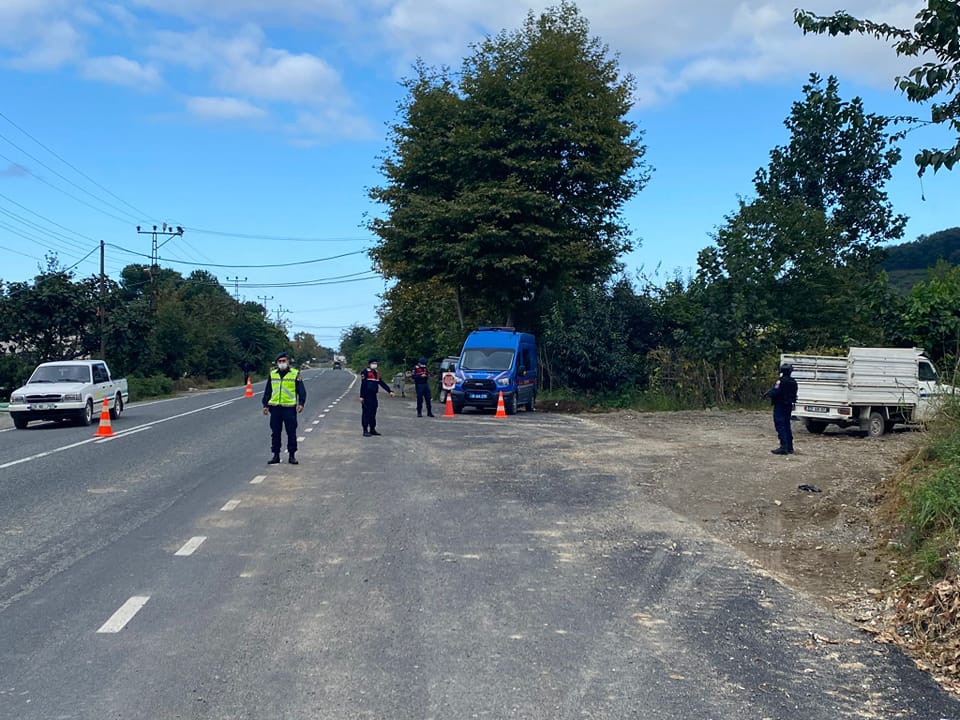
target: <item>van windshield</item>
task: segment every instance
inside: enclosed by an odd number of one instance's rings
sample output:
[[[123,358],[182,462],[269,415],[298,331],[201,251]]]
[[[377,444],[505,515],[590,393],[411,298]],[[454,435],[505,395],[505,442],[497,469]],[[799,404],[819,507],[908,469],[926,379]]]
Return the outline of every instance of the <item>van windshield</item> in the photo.
[[[471,348],[464,351],[460,364],[460,368],[466,370],[509,371],[513,364],[514,350],[502,348]]]

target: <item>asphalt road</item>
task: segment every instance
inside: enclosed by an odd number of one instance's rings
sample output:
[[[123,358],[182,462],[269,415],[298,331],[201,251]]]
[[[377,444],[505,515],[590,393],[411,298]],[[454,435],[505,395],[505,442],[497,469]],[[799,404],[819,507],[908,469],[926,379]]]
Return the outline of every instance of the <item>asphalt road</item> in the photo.
[[[300,420],[300,466],[268,466],[269,432],[258,399],[243,398],[242,387],[129,406],[108,440],[92,438],[94,429],[47,423],[16,432],[0,419],[0,718],[7,720],[183,718],[448,720],[518,718],[770,719],[911,718],[960,720],[960,706],[892,647],[880,645],[783,586],[682,518],[643,499],[628,483],[591,463],[590,448],[625,441],[577,418],[524,412],[504,420],[473,412],[452,418],[416,419],[413,398],[380,401],[380,437],[362,438],[353,375],[344,371],[306,371],[308,405]]]

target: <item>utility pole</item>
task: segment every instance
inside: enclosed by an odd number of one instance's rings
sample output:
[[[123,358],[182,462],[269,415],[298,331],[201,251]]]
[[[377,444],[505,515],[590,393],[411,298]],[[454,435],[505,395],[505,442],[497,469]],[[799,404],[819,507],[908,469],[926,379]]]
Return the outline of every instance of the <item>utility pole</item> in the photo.
[[[239,282],[246,282],[248,278],[247,277],[241,278],[238,276],[233,278],[227,277],[226,280],[234,283],[234,291],[235,301],[239,303]]]
[[[184,231],[181,226],[174,226],[163,223],[160,231],[156,225],[152,225],[152,230],[142,230],[140,225],[136,227],[138,234],[152,235],[151,260],[151,268],[157,268],[159,264],[159,248],[175,237],[183,236]],[[167,238],[162,242],[158,242],[159,235]]]
[[[273,295],[268,297],[266,296],[258,296],[258,299],[263,301],[262,305],[264,309],[264,317],[268,317],[267,301],[274,299]]]
[[[281,313],[287,312],[287,309],[283,308],[282,306],[278,306],[276,313],[276,323],[279,327],[284,328],[284,323],[281,317]]]
[[[100,241],[100,267],[99,290],[99,306],[98,310],[100,331],[100,359],[105,360],[105,268],[105,244],[103,240]]]

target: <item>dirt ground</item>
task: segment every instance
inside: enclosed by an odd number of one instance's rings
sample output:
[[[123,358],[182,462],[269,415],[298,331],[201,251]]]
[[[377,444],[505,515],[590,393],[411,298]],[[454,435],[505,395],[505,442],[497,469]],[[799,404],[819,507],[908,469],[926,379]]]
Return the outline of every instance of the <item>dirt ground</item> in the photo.
[[[722,411],[647,413],[622,411],[608,414],[580,414],[581,418],[633,436],[637,442],[624,443],[617,463],[634,468],[630,480],[643,486],[657,502],[700,524],[714,536],[735,546],[787,585],[811,595],[838,614],[854,622],[869,623],[896,579],[896,554],[892,545],[900,540],[899,531],[880,501],[893,487],[891,477],[920,436],[920,432],[899,427],[892,433],[876,439],[865,438],[854,429],[828,428],[824,435],[810,435],[800,423],[794,423],[795,455],[777,456],[769,451],[778,446],[770,412]]]

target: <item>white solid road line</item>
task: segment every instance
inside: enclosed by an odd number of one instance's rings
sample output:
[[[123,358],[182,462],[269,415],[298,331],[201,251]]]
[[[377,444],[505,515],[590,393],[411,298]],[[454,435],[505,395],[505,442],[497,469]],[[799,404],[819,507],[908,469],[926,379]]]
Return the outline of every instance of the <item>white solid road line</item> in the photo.
[[[250,482],[250,484],[260,484],[266,479],[266,475],[258,475],[253,478]]]
[[[232,511],[239,505],[241,501],[234,499],[236,500],[231,500],[226,503],[221,509],[221,511],[226,512]]]
[[[151,598],[148,596],[133,596],[124,603],[97,631],[97,633],[116,633],[123,629],[147,602]]]
[[[207,538],[204,536],[195,536],[186,542],[180,549],[175,552],[175,556],[187,557],[193,554]]]

